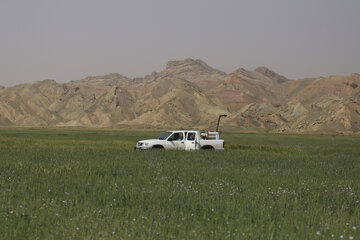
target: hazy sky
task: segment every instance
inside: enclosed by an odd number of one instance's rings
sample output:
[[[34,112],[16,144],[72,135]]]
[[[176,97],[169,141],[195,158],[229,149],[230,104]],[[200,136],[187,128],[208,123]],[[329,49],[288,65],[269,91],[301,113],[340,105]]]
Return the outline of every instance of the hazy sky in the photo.
[[[90,75],[100,75],[117,72],[129,77],[141,77],[154,71],[159,72],[165,68],[167,61],[187,58],[202,59],[211,66],[229,73],[240,67],[251,70],[260,65],[265,66],[290,78],[298,78],[331,75],[344,75],[360,71],[360,0],[187,0],[30,0],[0,0],[0,85],[10,86],[20,83],[46,79],[54,79],[60,83],[83,78]]]

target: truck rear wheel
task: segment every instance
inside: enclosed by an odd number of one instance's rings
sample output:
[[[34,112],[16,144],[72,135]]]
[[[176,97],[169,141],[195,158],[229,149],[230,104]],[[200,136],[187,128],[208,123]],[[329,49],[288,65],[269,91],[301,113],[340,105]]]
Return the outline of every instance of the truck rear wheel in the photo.
[[[205,146],[204,146],[200,149],[205,150],[214,150],[214,147],[207,145]]]

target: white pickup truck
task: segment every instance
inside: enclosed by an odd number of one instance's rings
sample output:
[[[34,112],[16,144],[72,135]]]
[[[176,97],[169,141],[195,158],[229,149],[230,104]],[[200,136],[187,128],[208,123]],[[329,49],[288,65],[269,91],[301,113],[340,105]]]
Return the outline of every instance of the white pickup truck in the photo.
[[[138,141],[135,147],[135,150],[139,149],[143,150],[148,149],[171,149],[192,150],[199,150],[197,149],[212,150],[216,149],[223,150],[224,148],[224,140],[221,139],[201,139],[203,135],[206,138],[206,136],[198,131],[190,130],[176,130],[172,131],[167,131],[160,135],[157,139],[153,139],[145,140]]]

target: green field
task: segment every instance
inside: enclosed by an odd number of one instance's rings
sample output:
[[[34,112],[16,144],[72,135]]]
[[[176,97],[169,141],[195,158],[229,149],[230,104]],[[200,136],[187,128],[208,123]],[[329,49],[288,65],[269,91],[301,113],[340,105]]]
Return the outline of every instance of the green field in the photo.
[[[156,137],[160,132],[146,131],[114,131],[11,129],[0,129],[0,239],[360,239],[360,137],[352,136],[288,135],[224,133],[226,151],[133,151],[136,140]]]

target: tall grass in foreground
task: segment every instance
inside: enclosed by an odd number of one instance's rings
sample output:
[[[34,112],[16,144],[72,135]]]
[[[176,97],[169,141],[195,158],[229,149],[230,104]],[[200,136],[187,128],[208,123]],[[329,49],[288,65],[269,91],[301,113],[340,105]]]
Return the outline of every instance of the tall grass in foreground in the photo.
[[[132,151],[133,144],[143,135],[157,135],[157,133],[145,132],[58,131],[2,130],[0,134],[0,239],[333,239],[358,239],[360,235],[360,170],[359,137],[344,137],[280,135],[226,134],[228,150],[188,152],[178,151]]]

